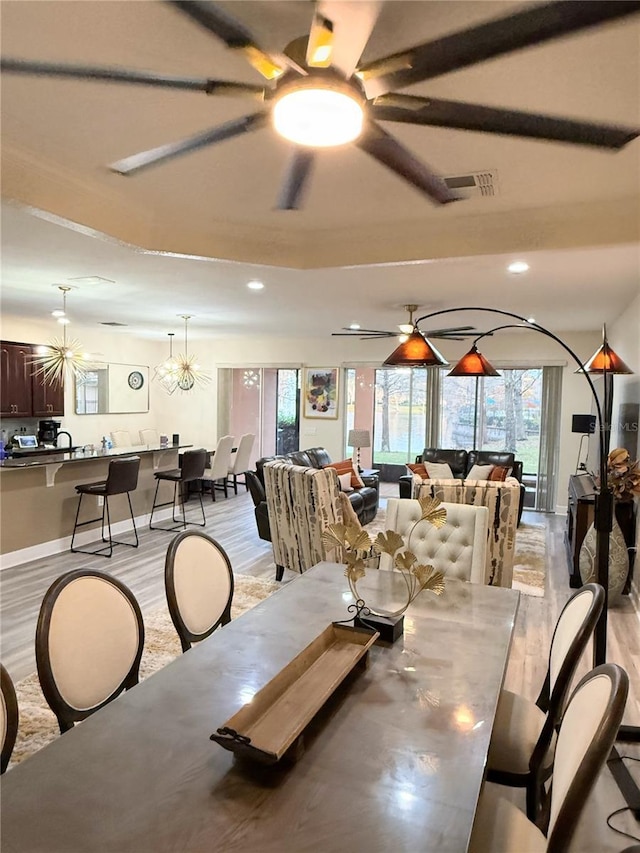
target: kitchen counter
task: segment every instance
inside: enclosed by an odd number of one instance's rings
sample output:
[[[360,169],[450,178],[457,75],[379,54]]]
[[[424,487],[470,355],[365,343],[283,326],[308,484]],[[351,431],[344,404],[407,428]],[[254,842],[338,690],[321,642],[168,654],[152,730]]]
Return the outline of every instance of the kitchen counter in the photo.
[[[33,458],[8,459],[0,461],[0,531],[0,564],[2,568],[23,564],[34,559],[68,550],[78,503],[78,495],[75,488],[78,484],[103,481],[107,478],[110,459],[135,455],[140,457],[138,484],[131,497],[136,524],[142,526],[147,523],[156,484],[154,474],[160,470],[176,469],[179,464],[179,449],[188,445],[162,447],[158,445],[139,445],[135,446],[70,452],[54,452],[50,455],[34,454]],[[110,514],[115,533],[130,529],[126,496],[116,495],[110,503]],[[99,500],[94,497],[85,502],[82,518],[98,518],[102,512]],[[100,522],[96,521],[80,533],[81,545],[100,538]],[[160,489],[161,500],[171,500],[172,484],[164,484]]]
[[[187,448],[193,446],[188,444],[180,445],[142,445],[127,447],[118,447],[107,450],[97,449],[86,449],[91,446],[74,449],[70,452],[64,449],[52,449],[48,451],[40,448],[33,451],[33,457],[29,456],[29,451],[22,449],[20,457],[0,460],[0,470],[9,470],[29,468],[58,464],[80,462],[101,459],[107,459]]]

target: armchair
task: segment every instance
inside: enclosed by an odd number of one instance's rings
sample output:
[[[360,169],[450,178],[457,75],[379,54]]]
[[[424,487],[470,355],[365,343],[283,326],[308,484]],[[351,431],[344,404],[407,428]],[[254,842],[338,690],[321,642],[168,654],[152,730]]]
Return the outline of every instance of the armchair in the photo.
[[[420,562],[431,565],[446,576],[453,577],[475,583],[487,584],[489,580],[490,566],[487,559],[487,543],[489,531],[489,510],[483,506],[471,506],[454,503],[442,503],[447,512],[447,521],[443,527],[437,529],[426,521],[416,524],[421,515],[421,507],[417,500],[388,499],[386,524],[388,529],[396,531],[402,536],[407,546],[416,556]],[[391,557],[386,554],[381,554],[380,569],[391,569]]]

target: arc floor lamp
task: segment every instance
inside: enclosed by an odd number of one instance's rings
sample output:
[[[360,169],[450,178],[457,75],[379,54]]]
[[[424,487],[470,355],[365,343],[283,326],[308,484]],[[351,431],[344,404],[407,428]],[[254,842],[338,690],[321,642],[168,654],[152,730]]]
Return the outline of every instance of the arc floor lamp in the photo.
[[[447,362],[419,328],[421,322],[446,314],[471,311],[502,316],[512,321],[479,334],[471,348],[458,362],[448,375],[457,376],[494,376],[499,374],[477,348],[478,341],[503,329],[524,329],[538,332],[557,342],[577,365],[576,373],[582,374],[589,385],[595,406],[598,426],[600,487],[595,500],[594,525],[596,529],[596,578],[605,590],[605,604],[594,633],[594,667],[606,661],[607,638],[609,559],[609,537],[613,527],[614,498],[608,484],[607,459],[610,447],[613,394],[613,375],[633,372],[609,346],[604,325],[602,345],[584,365],[573,350],[560,338],[548,329],[518,314],[500,309],[473,306],[444,309],[428,313],[416,319],[412,333],[384,362],[385,366],[408,367],[448,366]],[[614,746],[608,766],[635,817],[640,817],[640,792]],[[620,726],[618,740],[640,742],[640,726]],[[591,375],[602,375],[604,381],[603,400],[601,405]]]

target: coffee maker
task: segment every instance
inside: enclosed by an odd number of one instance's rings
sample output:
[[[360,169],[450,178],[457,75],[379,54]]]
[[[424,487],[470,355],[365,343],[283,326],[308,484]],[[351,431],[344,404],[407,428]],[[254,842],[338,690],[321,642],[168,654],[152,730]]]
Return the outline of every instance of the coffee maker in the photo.
[[[51,420],[39,420],[38,439],[39,445],[51,445],[55,446],[59,430],[61,425],[61,421]]]

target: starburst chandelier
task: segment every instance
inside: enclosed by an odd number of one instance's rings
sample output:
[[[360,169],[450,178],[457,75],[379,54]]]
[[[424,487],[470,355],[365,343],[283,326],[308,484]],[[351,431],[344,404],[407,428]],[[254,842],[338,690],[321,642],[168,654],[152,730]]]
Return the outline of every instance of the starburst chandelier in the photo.
[[[210,375],[201,368],[196,356],[188,354],[188,322],[194,315],[179,315],[184,321],[184,352],[176,356],[173,355],[172,341],[173,333],[169,333],[170,341],[170,357],[155,369],[154,377],[168,394],[172,394],[177,390],[189,392],[198,384],[207,384],[211,379]]]
[[[51,385],[64,384],[65,378],[74,376],[78,379],[84,379],[86,372],[86,358],[84,350],[79,340],[67,338],[67,326],[70,322],[66,312],[66,302],[67,294],[72,288],[66,285],[58,285],[58,289],[62,292],[62,309],[57,309],[52,313],[63,327],[62,338],[56,337],[46,344],[38,347],[32,361],[35,368],[33,374],[41,377],[45,383]]]

